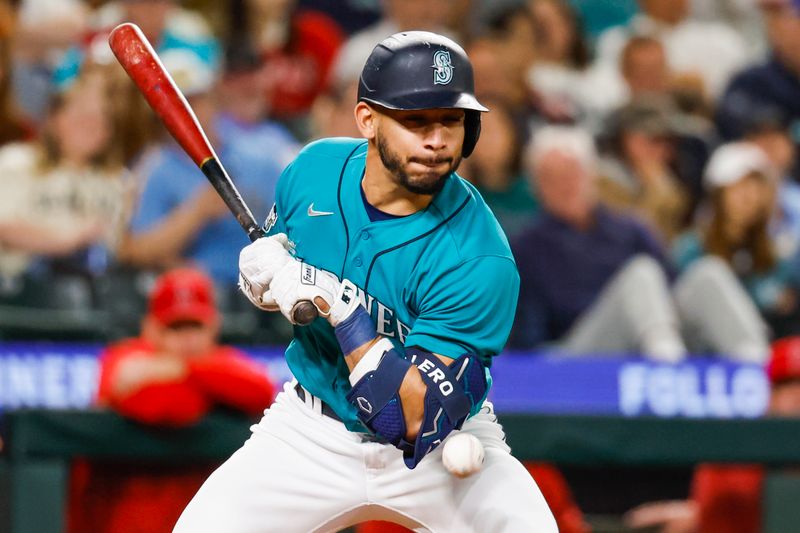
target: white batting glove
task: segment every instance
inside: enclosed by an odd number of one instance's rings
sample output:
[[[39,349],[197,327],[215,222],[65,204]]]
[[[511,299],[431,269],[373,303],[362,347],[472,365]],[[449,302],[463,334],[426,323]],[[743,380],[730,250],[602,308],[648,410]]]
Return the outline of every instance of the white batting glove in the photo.
[[[292,309],[297,302],[304,300],[311,301],[317,308],[320,314],[334,327],[352,313],[359,303],[356,287],[348,279],[340,283],[335,275],[307,264],[296,261],[287,264],[274,276],[267,295],[276,303],[280,311],[293,324]]]
[[[264,310],[273,311],[278,310],[278,306],[269,294],[270,285],[276,273],[290,262],[299,263],[289,252],[289,242],[286,234],[280,233],[272,236],[261,238],[243,248],[240,253],[239,264],[239,288],[254,305]]]

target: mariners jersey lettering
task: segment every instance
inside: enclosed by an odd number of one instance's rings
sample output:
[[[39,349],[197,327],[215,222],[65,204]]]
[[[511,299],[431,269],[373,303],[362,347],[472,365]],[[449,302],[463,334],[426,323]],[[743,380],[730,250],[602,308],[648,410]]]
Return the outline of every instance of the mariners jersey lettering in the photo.
[[[518,296],[519,276],[504,233],[477,191],[454,173],[447,177],[444,187],[427,208],[409,216],[371,222],[361,199],[361,182],[364,176],[367,141],[354,139],[325,139],[308,145],[284,171],[277,186],[275,212],[270,215],[270,234],[285,232],[294,245],[297,258],[352,282],[360,288],[359,297],[374,321],[377,332],[391,339],[398,346],[417,346],[454,359],[465,353],[478,354],[489,367],[492,357],[502,349],[510,332]],[[304,387],[334,408],[350,430],[363,430],[345,396],[350,389],[349,373],[331,325],[319,318],[312,325],[294,328],[294,338],[285,352],[290,371]]]

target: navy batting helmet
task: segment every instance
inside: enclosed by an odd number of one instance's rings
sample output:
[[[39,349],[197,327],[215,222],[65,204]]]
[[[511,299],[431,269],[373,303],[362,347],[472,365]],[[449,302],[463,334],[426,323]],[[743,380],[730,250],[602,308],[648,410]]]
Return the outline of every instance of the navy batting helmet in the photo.
[[[474,94],[474,83],[472,66],[464,50],[452,40],[434,33],[421,31],[409,31],[395,34],[385,39],[375,47],[366,62],[359,81],[358,100],[397,110],[413,110],[443,108],[457,108],[465,110],[465,135],[462,152],[464,157],[469,157],[477,143],[480,132],[480,113],[489,110],[479,103]]]

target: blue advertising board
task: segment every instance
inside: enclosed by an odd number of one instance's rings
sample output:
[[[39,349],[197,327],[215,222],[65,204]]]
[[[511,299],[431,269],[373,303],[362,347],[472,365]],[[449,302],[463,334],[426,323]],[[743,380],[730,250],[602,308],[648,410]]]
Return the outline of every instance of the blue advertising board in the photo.
[[[761,366],[735,363],[717,359],[692,358],[677,364],[661,364],[635,358],[566,358],[547,355],[503,354],[492,367],[494,385],[490,396],[498,412],[522,412],[674,417],[672,416],[725,418],[736,417],[756,418],[765,412],[769,397],[769,383]]]
[[[763,414],[768,404],[769,385],[762,368],[756,365],[739,364],[715,359],[690,359],[676,365],[660,364],[634,358],[565,358],[542,354],[508,353],[496,358],[492,368],[494,384],[490,396],[498,412],[583,414],[675,417],[756,417]],[[101,345],[57,343],[0,343],[0,410],[27,407],[60,408],[82,408],[90,405],[96,393]],[[272,379],[278,383],[292,378],[280,348],[248,348],[246,351],[263,366]]]

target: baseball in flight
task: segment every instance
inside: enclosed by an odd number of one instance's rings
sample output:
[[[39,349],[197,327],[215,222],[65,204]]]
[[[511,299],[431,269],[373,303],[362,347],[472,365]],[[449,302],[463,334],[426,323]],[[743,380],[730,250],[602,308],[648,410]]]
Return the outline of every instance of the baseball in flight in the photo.
[[[469,476],[480,470],[483,464],[485,456],[485,452],[482,444],[475,436],[469,433],[458,432],[451,435],[445,442],[443,446],[442,461],[446,469],[452,474],[457,477],[464,478]]]

